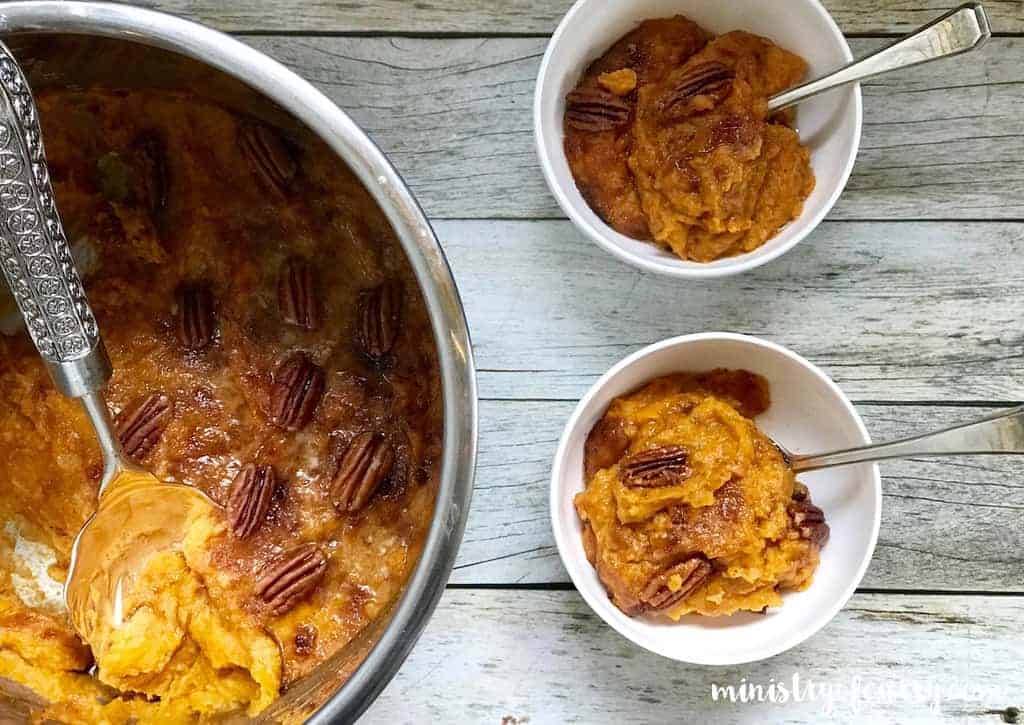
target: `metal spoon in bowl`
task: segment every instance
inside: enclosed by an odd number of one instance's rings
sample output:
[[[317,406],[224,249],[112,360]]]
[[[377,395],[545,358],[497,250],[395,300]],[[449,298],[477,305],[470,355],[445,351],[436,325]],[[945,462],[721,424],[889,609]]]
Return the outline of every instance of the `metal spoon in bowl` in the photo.
[[[60,393],[80,400],[98,438],[104,462],[97,510],[79,533],[72,548],[71,565],[65,587],[65,599],[73,624],[87,642],[99,624],[119,625],[123,595],[148,555],[180,545],[192,516],[217,508],[200,490],[184,485],[163,483],[125,458],[101,392],[113,370],[78,274],[54,201],[34,100],[24,76],[7,47],[0,43],[0,267],[26,323],[27,330]]]
[[[926,434],[905,438],[890,442],[857,447],[819,454],[798,454],[790,452],[776,442],[776,446],[796,473],[843,465],[900,458],[986,454],[1024,454],[1024,406],[1020,406],[968,423]]]
[[[982,4],[973,2],[962,5],[904,38],[862,59],[853,62],[827,75],[772,96],[768,102],[769,111],[774,112],[796,104],[810,97],[839,86],[869,78],[884,73],[963,53],[981,47],[992,33]]]

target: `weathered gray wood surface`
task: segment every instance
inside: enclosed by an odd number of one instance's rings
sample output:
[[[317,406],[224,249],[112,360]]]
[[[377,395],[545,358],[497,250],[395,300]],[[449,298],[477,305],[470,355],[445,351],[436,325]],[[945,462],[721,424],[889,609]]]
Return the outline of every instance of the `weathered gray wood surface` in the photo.
[[[574,591],[449,590],[410,659],[367,714],[367,721],[386,723],[595,723],[811,723],[834,722],[931,724],[940,721],[991,723],[1013,722],[1024,682],[1024,638],[1021,633],[1024,603],[1020,598],[945,596],[857,595],[828,626],[804,644],[767,662],[724,668],[704,668],[682,664],[643,652],[602,623]],[[796,672],[805,692],[808,681],[834,688],[831,714],[827,698],[782,704],[712,701],[711,686],[746,683],[768,686],[772,681],[790,685]],[[877,696],[880,689],[902,686],[908,691],[893,690],[891,698]],[[929,691],[946,692],[947,697],[928,698]],[[971,689],[964,695],[954,691],[959,683]],[[860,698],[852,693],[858,677]]]
[[[248,36],[243,39],[293,68],[350,113],[389,154],[432,218],[562,217],[539,171],[533,144],[531,106],[534,83],[546,38],[309,38]],[[1024,89],[1024,38],[999,38],[978,53],[879,78],[865,84],[865,124],[861,152],[849,185],[830,218],[834,219],[1024,219],[1024,124],[1018,108]],[[853,40],[855,53],[863,53],[886,41],[861,39]]]
[[[460,285],[473,333],[482,393],[480,460],[469,526],[450,588],[414,654],[366,717],[367,722],[588,722],[934,722],[941,717],[985,723],[1021,721],[1024,649],[1020,626],[1024,613],[1024,459],[992,458],[884,463],[885,496],[879,546],[860,592],[825,630],[797,649],[763,663],[727,669],[688,667],[642,652],[602,624],[568,585],[551,537],[547,501],[550,464],[564,422],[585,388],[626,353],[669,335],[716,329],[753,333],[784,343],[823,367],[853,397],[876,440],[979,416],[1023,397],[1024,317],[1024,1],[985,0],[997,38],[980,54],[873,80],[865,86],[865,129],[855,175],[827,223],[788,256],[750,274],[709,284],[683,283],[646,276],[613,260],[564,221],[540,174],[533,148],[531,109],[533,83],[547,39],[570,0],[275,0],[150,0],[145,3],[232,31],[316,84],[369,131],[412,185],[438,230]],[[984,686],[985,693],[941,701],[938,714],[914,699],[856,700],[838,693],[830,716],[822,700],[781,705],[711,703],[711,684],[789,682],[794,672],[835,688],[851,686],[855,675],[871,686]],[[861,36],[904,33],[956,4],[944,1],[824,0],[844,31]],[[861,55],[889,40],[858,36],[850,44]]]
[[[781,342],[824,368],[854,400],[918,401],[945,400],[1024,401],[1023,334],[1019,322],[1024,316],[1024,223],[963,223],[827,222],[789,254],[748,274],[708,283],[684,283],[643,273],[620,263],[583,236],[568,221],[448,221],[437,225],[467,308],[480,375],[481,395],[486,398],[576,399],[615,362],[644,345],[674,335],[711,330],[747,332]]]
[[[462,0],[458,3],[439,0],[360,0],[345,2],[330,0],[150,0],[140,4],[189,17],[228,31],[378,32],[485,34],[493,33],[546,34],[551,32],[571,4],[571,0]],[[906,32],[930,20],[957,3],[943,2],[867,0],[825,0],[825,5],[846,33],[881,33]],[[1024,13],[1019,0],[986,0],[985,4],[995,31],[1004,33],[1024,31]],[[772,0],[783,10],[786,0]]]
[[[1013,591],[1024,593],[1024,529],[1019,522],[1024,513],[1024,457],[975,457],[942,461],[924,459],[881,464],[884,494],[881,532],[874,558],[862,585],[869,588]],[[506,585],[568,582],[551,533],[548,502],[550,466],[563,426],[575,403],[555,401],[484,401],[481,406],[481,436],[477,479],[469,523],[452,581],[466,584],[489,583]],[[988,407],[859,405],[873,439],[882,440],[966,421],[995,411]]]

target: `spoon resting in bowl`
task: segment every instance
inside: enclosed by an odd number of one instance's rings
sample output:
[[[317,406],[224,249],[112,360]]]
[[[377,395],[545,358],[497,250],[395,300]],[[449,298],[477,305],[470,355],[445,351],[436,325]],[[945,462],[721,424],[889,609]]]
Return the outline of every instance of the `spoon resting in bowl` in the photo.
[[[769,111],[774,112],[796,104],[810,97],[837,87],[869,78],[884,73],[960,54],[981,47],[992,35],[985,11],[981,3],[971,2],[963,5],[926,25],[902,39],[866,57],[851,63],[827,75],[774,95],[768,101]]]
[[[786,459],[795,473],[857,463],[903,458],[931,456],[950,456],[988,454],[1024,454],[1024,406],[1020,406],[974,421],[934,432],[883,443],[869,445],[818,454],[798,454],[789,451],[774,440],[776,446]]]
[[[7,47],[0,43],[0,267],[26,324],[26,328],[60,393],[80,400],[99,441],[104,463],[96,511],[79,532],[72,548],[70,567],[65,586],[65,599],[73,625],[88,643],[99,629],[119,626],[123,618],[121,605],[136,573],[153,554],[180,546],[192,522],[197,516],[216,515],[220,509],[197,488],[162,482],[126,458],[101,392],[113,370],[72,256],[55,203],[41,137],[37,111],[28,83]],[[135,420],[132,435],[145,435],[146,419]]]

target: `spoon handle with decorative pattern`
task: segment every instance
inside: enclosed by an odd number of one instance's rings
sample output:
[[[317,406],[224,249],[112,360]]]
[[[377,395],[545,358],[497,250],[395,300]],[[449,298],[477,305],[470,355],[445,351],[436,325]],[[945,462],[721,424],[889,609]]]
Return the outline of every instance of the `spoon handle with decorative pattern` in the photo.
[[[6,46],[0,43],[0,267],[24,320],[30,337],[43,359],[57,388],[68,397],[80,399],[99,439],[105,461],[104,485],[124,466],[120,446],[106,405],[99,393],[111,376],[111,364],[83,287],[56,206],[48,172],[37,111],[30,88],[18,64]]]
[[[94,316],[87,301],[55,203],[46,162],[37,111],[29,86],[18,64],[5,46],[0,43],[0,265],[11,292],[25,320],[30,337],[44,360],[57,387],[67,396],[78,398],[101,389],[110,376],[111,368]]]

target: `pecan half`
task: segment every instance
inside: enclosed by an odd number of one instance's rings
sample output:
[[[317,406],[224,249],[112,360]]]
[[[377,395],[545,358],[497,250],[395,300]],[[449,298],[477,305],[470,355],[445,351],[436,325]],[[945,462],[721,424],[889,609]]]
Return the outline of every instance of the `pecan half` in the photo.
[[[625,485],[633,487],[660,487],[677,485],[688,478],[693,473],[688,465],[688,452],[683,448],[676,446],[665,446],[640,452],[627,457],[622,462],[621,466],[623,473],[622,480]]]
[[[292,355],[281,363],[274,374],[270,400],[270,419],[276,425],[290,431],[300,430],[312,420],[325,388],[325,375],[323,370],[304,353],[299,352]]]
[[[296,547],[284,553],[265,567],[255,586],[255,594],[267,604],[272,614],[277,615],[283,614],[295,606],[298,602],[312,593],[326,573],[328,561],[325,554],[318,544],[310,542]]]
[[[257,177],[268,189],[286,197],[298,172],[298,165],[287,144],[277,131],[261,123],[253,122],[241,125],[239,129],[239,145]]]
[[[213,294],[207,285],[200,283],[180,285],[176,292],[178,309],[176,333],[179,341],[186,350],[199,350],[210,344],[214,337],[216,324]]]
[[[735,74],[733,70],[718,62],[712,61],[693,66],[675,80],[671,88],[659,99],[659,110],[667,117],[676,118],[711,109],[725,98],[730,92]]]
[[[166,207],[169,187],[169,176],[166,149],[163,139],[154,131],[148,131],[140,134],[132,144],[133,163],[138,172],[136,180],[139,186],[136,192],[151,215],[155,217]]]
[[[310,624],[303,624],[296,628],[294,639],[294,646],[296,655],[303,657],[310,655],[315,650],[318,633],[316,627]]]
[[[828,540],[830,533],[830,528],[826,522],[823,510],[811,503],[809,499],[799,500],[794,498],[789,507],[789,511],[791,518],[801,537],[821,546]]]
[[[630,104],[610,92],[597,88],[582,88],[570,92],[566,97],[565,121],[572,128],[583,131],[596,132],[613,130],[628,124],[632,110]]]
[[[232,533],[239,539],[245,538],[253,534],[263,522],[269,509],[273,496],[276,478],[272,465],[257,466],[251,463],[243,467],[236,476],[231,486],[227,503],[228,520]]]
[[[379,361],[391,351],[400,331],[404,287],[400,280],[392,279],[362,293],[360,299],[358,337],[364,353],[372,360]]]
[[[321,307],[317,292],[315,273],[311,265],[301,258],[291,257],[285,261],[280,270],[278,282],[278,299],[280,314],[285,322],[310,330],[316,330],[321,325]]]
[[[651,579],[641,594],[641,599],[651,608],[659,610],[672,606],[691,594],[710,576],[712,569],[710,562],[698,555],[670,567]]]
[[[115,419],[115,431],[126,455],[132,458],[139,459],[143,457],[156,445],[170,420],[172,410],[170,400],[164,393],[154,393],[138,398],[131,402]]]
[[[382,434],[370,432],[364,432],[356,437],[350,444],[342,457],[331,485],[331,497],[336,510],[341,513],[355,513],[362,509],[370,500],[380,485],[390,474],[395,462],[395,455],[393,446]]]

